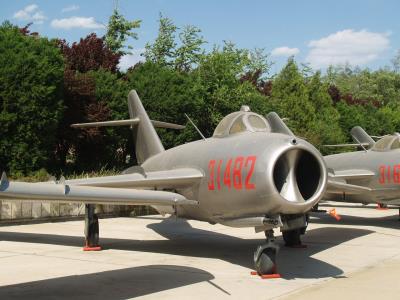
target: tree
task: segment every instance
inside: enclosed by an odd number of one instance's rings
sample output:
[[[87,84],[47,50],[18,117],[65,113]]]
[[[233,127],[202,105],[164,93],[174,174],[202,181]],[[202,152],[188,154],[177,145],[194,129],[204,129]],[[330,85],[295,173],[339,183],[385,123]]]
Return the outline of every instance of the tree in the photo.
[[[193,66],[199,63],[204,52],[200,47],[206,42],[201,35],[200,37],[201,30],[194,26],[189,25],[184,27],[183,31],[179,35],[181,45],[175,52],[175,59],[174,64],[176,69],[187,72],[192,69]]]
[[[328,92],[329,88],[327,83],[323,83],[322,81],[320,72],[318,70],[311,78],[307,86],[309,93],[309,99],[313,105],[316,113],[316,116],[313,130],[318,134],[317,138],[314,142],[317,147],[323,144],[335,144],[344,142],[345,138],[339,123],[340,115],[334,106],[330,95]],[[324,151],[327,149],[321,149]]]
[[[203,102],[201,90],[196,78],[190,73],[183,73],[169,67],[163,66],[149,61],[143,64],[137,65],[127,73],[128,87],[136,89],[149,115],[152,119],[181,124],[188,123],[183,113],[187,113],[198,125],[202,117],[200,113]],[[190,141],[197,140],[199,136],[192,126],[188,125],[183,131],[157,129],[164,146],[168,148]]]
[[[110,147],[107,147],[110,136],[102,129],[95,128],[75,129],[69,126],[74,123],[102,121],[109,120],[112,114],[106,103],[98,99],[96,92],[99,87],[96,76],[96,72],[106,72],[115,74],[117,70],[120,54],[112,52],[105,43],[104,38],[99,38],[94,33],[69,46],[64,40],[59,43],[65,59],[64,82],[64,101],[65,111],[57,131],[57,145],[55,153],[55,162],[53,172],[73,172],[85,170],[97,170],[107,165],[112,168],[114,162],[109,158],[115,156]],[[96,147],[96,159],[93,159],[93,151]],[[117,80],[116,74],[112,79]],[[114,82],[117,88],[118,83]]]
[[[241,105],[250,105],[251,109],[262,114],[268,112],[268,102],[266,98],[261,95],[255,86],[253,86],[251,82],[239,80],[247,71],[251,61],[248,50],[236,48],[233,43],[226,42],[222,48],[215,47],[210,53],[203,56],[198,67],[193,71],[193,75],[196,76],[196,81],[200,88],[201,95],[203,99],[203,105],[199,113],[200,116],[198,124],[206,136],[212,135],[214,129],[224,116],[232,112],[240,109]]]
[[[176,46],[175,37],[176,30],[178,29],[174,24],[172,20],[164,16],[160,13],[159,23],[159,27],[158,36],[153,44],[146,43],[144,55],[147,61],[157,63],[163,66],[170,65],[172,60],[175,56],[175,50]]]
[[[0,127],[0,169],[9,170],[14,174],[27,174],[38,169],[49,166],[55,146],[55,133],[63,112],[62,93],[62,87],[64,63],[61,52],[53,41],[37,36],[24,35],[18,28],[5,21],[0,27]]]
[[[310,142],[319,143],[319,136],[315,129],[316,113],[315,109],[309,98],[309,92],[305,80],[293,58],[290,57],[286,65],[276,77],[273,82],[271,97],[275,110],[281,115],[279,116],[288,118],[287,122],[290,128],[299,136],[307,138]]]
[[[130,52],[125,50],[125,44],[126,40],[130,37],[136,40],[138,39],[137,33],[131,31],[140,27],[141,20],[128,21],[120,14],[117,9],[114,9],[113,13],[110,17],[108,22],[107,31],[105,36],[105,40],[106,44],[111,51],[120,55],[130,54]],[[132,49],[132,47],[128,45],[127,49]]]
[[[83,73],[93,70],[97,70],[101,68],[108,70],[112,72],[116,72],[121,54],[113,52],[106,44],[104,38],[99,38],[94,32],[83,38],[81,38],[79,42],[75,42],[70,46],[63,40],[59,42],[61,50],[66,60],[66,69]]]
[[[400,71],[400,50],[398,50],[395,56],[391,61],[393,66],[393,70],[397,73],[399,73]]]

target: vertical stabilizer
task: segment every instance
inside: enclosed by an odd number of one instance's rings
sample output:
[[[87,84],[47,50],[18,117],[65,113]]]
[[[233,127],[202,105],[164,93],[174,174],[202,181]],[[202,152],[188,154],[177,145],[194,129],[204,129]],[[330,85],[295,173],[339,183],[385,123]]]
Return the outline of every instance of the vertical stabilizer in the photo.
[[[354,140],[359,143],[364,144],[368,144],[370,148],[371,147],[375,144],[375,142],[364,130],[364,129],[359,126],[356,126],[352,128],[350,132]]]
[[[130,117],[132,119],[138,118],[139,120],[138,124],[132,128],[135,145],[135,151],[137,160],[139,164],[141,164],[150,157],[155,155],[161,152],[165,151],[160,139],[155,130],[153,125],[146,112],[135,90],[131,90],[128,96],[128,105]]]
[[[267,120],[272,130],[272,132],[275,132],[285,134],[292,136],[294,136],[293,132],[288,127],[279,116],[278,114],[274,112],[270,112],[266,117]]]

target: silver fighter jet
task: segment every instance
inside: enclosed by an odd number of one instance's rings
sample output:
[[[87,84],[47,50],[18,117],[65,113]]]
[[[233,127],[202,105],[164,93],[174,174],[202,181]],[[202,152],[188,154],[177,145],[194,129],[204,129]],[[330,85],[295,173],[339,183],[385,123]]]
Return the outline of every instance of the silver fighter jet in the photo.
[[[396,133],[392,135],[386,135],[376,142],[358,125],[351,130],[351,134],[357,143],[349,145],[358,146],[364,150],[325,156],[324,158],[328,168],[328,187],[324,199],[338,201],[364,203],[364,204],[375,203],[386,205],[400,205],[400,134]]]
[[[289,245],[299,243],[300,234],[304,234],[307,223],[306,214],[324,195],[327,184],[327,170],[322,156],[311,144],[295,136],[276,113],[269,113],[266,118],[250,111],[249,107],[243,106],[241,110],[227,115],[215,129],[213,136],[165,150],[156,132],[154,127],[180,128],[178,125],[150,120],[136,92],[132,90],[128,97],[130,119],[94,123],[74,124],[73,127],[110,126],[129,125],[133,131],[137,161],[140,165],[125,170],[121,175],[82,179],[66,180],[62,178],[59,182],[27,183],[9,181],[4,174],[1,180],[0,197],[10,199],[67,202],[82,202],[86,204],[85,236],[88,248],[98,246],[98,220],[93,204],[151,205],[162,214],[170,214],[178,217],[198,220],[235,227],[254,227],[257,232],[264,231],[267,239],[266,243],[258,247],[254,256],[255,268],[259,274],[274,274],[278,246],[274,243],[273,228],[281,228],[285,242]]]

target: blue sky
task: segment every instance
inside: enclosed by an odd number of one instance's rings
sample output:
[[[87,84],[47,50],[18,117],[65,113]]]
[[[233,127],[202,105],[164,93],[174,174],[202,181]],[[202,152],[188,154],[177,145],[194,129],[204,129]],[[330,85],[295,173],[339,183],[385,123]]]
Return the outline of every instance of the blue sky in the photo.
[[[152,42],[157,35],[159,12],[172,19],[178,27],[190,24],[199,27],[208,43],[205,47],[209,49],[215,44],[221,44],[223,40],[229,40],[244,48],[263,48],[271,54],[271,60],[275,62],[271,73],[278,72],[289,55],[295,55],[297,61],[308,63],[316,69],[323,69],[331,63],[348,63],[374,69],[388,65],[400,46],[400,23],[398,19],[400,8],[400,1],[380,1],[376,0],[352,1],[332,0],[322,1],[311,0],[297,1],[273,1],[203,0],[199,1],[169,0],[120,0],[118,5],[121,13],[128,19],[142,19],[142,25],[138,30],[139,40],[130,40],[129,43],[136,49],[134,55],[124,58],[123,65],[135,63],[146,42]],[[22,26],[33,20],[32,30],[37,31],[43,36],[64,38],[70,42],[76,41],[94,31],[100,35],[104,34],[104,28],[116,2],[110,0],[84,1],[65,0],[55,1],[36,0],[31,1],[3,1],[0,16],[0,21],[9,20],[13,23]]]

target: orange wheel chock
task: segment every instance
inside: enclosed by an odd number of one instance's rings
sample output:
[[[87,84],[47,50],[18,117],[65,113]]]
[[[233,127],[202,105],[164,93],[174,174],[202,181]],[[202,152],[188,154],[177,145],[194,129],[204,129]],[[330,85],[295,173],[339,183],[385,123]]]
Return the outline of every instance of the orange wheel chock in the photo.
[[[100,251],[102,250],[101,246],[95,246],[91,247],[89,246],[85,246],[84,248],[83,246],[83,251]]]
[[[334,208],[330,210],[329,209],[328,214],[334,218],[338,221],[342,220],[341,219],[340,215],[337,213],[335,208]]]

